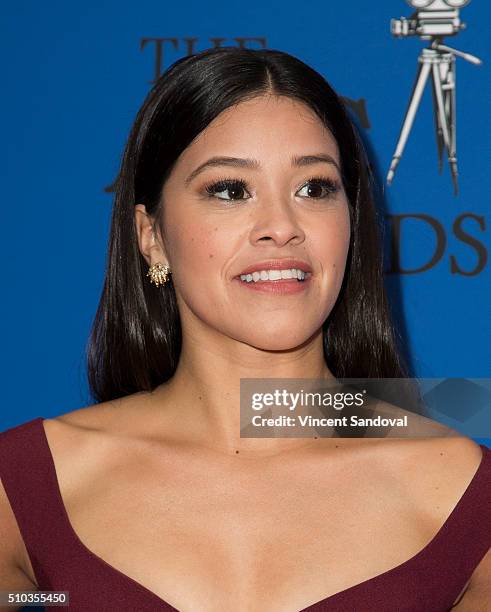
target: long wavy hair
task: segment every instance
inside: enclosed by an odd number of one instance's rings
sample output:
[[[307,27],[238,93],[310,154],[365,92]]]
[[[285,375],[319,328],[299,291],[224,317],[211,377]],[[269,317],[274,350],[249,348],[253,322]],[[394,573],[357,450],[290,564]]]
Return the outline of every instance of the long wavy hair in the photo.
[[[337,378],[405,378],[408,374],[397,341],[397,334],[391,320],[383,279],[382,246],[380,236],[381,216],[374,203],[374,181],[363,145],[342,101],[322,76],[300,60],[280,50],[256,50],[224,47],[211,49],[179,59],[163,73],[147,96],[131,129],[114,189],[115,195],[111,224],[106,274],[101,297],[87,346],[87,360],[90,391],[96,402],[106,401],[143,390],[151,390],[172,377],[178,364],[181,348],[181,324],[172,280],[158,290],[148,283],[146,263],[139,250],[134,219],[134,205],[142,202],[153,219],[159,219],[163,186],[179,156],[218,115],[233,105],[264,94],[286,96],[302,102],[312,109],[335,138],[340,152],[342,180],[348,198],[351,232],[345,275],[336,304],[323,325],[324,360]]]

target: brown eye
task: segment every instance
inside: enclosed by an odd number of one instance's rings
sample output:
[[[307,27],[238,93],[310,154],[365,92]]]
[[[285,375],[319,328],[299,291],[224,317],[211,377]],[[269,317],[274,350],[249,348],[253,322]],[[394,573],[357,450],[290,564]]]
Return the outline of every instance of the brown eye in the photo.
[[[300,194],[300,191],[307,191],[301,196],[315,199],[321,199],[326,198],[340,190],[340,188],[338,183],[330,179],[317,177],[313,177],[304,185],[298,193]]]
[[[244,193],[248,193],[246,189],[246,183],[241,180],[222,180],[206,186],[205,189],[207,194],[211,197],[217,197],[220,199],[229,201],[247,199],[244,195]],[[223,197],[218,194],[223,194],[228,193],[229,197]]]

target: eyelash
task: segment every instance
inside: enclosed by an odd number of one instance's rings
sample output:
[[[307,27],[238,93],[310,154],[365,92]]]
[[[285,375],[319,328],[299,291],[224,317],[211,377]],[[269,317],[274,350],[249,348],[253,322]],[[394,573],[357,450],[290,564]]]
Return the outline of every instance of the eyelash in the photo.
[[[229,179],[226,178],[206,184],[204,188],[209,197],[214,198],[216,193],[219,193],[233,187],[249,191],[246,181],[242,179]],[[340,190],[340,185],[338,181],[322,176],[312,176],[304,183],[300,189],[302,189],[310,183],[311,184],[318,185],[325,188],[326,192],[326,195],[319,197],[311,197],[307,199],[321,200],[329,198]],[[231,202],[249,199],[247,198],[235,198],[237,199],[215,198],[226,202]]]

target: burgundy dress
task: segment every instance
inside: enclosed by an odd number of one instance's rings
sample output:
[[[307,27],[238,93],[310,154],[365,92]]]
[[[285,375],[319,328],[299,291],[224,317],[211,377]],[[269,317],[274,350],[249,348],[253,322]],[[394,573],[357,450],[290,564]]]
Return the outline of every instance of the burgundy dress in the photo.
[[[55,467],[45,433],[42,416],[0,434],[0,475],[30,558],[40,590],[69,592],[69,609],[75,612],[146,612],[171,611],[176,609],[146,588],[113,567],[93,553],[80,541],[69,522],[58,484]],[[448,612],[475,569],[491,546],[491,450],[480,444],[483,454],[481,462],[468,487],[439,531],[423,549],[408,560],[385,572],[326,598],[306,608],[302,612]],[[52,606],[45,609],[55,611],[62,608]]]

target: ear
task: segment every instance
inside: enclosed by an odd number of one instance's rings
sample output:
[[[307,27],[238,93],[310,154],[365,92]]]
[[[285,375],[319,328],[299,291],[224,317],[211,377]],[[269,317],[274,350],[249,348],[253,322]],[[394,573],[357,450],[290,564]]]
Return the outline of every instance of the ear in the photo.
[[[147,213],[145,205],[141,204],[135,204],[135,225],[139,248],[148,265],[150,266],[156,263],[160,263],[167,264],[168,262],[163,244],[161,238],[160,233],[154,226],[154,219]]]

